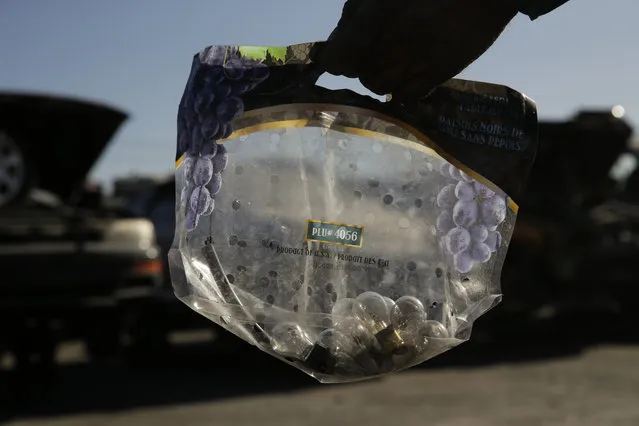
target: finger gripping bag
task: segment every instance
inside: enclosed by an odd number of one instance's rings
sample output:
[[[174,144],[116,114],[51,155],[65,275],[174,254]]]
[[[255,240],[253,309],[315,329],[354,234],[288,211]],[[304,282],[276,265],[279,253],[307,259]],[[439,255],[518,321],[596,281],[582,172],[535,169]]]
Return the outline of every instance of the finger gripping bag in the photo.
[[[468,340],[474,321],[501,300],[500,273],[517,214],[516,203],[533,162],[537,141],[536,105],[520,93],[503,86],[454,79],[409,105],[381,101],[346,90],[329,90],[315,84],[321,73],[308,57],[312,43],[280,47],[211,46],[194,56],[191,72],[179,107],[176,173],[176,234],[170,254],[171,275],[176,295],[191,308],[260,349],[300,369],[324,383],[361,380],[409,368]]]

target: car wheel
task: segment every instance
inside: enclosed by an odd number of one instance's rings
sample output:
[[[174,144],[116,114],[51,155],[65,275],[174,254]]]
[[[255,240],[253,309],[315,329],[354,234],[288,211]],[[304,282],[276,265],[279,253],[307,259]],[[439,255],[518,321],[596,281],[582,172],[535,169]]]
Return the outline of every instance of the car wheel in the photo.
[[[9,377],[9,387],[11,391],[11,404],[31,403],[43,398],[52,390],[57,378],[56,352],[59,340],[47,321],[39,321],[34,324],[17,324],[11,339],[11,348],[15,361],[15,366]]]
[[[128,361],[134,364],[141,362],[145,364],[157,359],[160,354],[164,353],[169,349],[169,345],[167,329],[167,324],[161,320],[167,316],[157,307],[147,307],[146,312],[136,317],[128,330],[129,340],[130,340],[126,354]]]
[[[33,178],[30,165],[28,159],[26,147],[17,142],[18,141],[0,128],[0,207],[13,203],[23,198],[33,186]]]

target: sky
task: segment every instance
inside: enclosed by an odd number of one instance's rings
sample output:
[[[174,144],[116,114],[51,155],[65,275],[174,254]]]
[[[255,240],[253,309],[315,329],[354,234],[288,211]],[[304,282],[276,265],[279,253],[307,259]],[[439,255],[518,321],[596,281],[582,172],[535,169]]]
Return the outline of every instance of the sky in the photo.
[[[285,45],[326,39],[340,17],[343,0],[108,0],[0,0],[0,89],[45,92],[104,102],[127,112],[130,116],[91,172],[91,178],[107,183],[117,176],[169,173],[173,170],[176,133],[176,110],[190,69],[192,54],[211,44]],[[518,16],[488,52],[461,74],[461,78],[504,84],[523,92],[536,101],[541,119],[568,119],[581,108],[609,108],[622,104],[631,123],[639,125],[639,49],[638,0],[615,0],[607,6],[600,0],[572,0],[559,9],[535,21]],[[355,80],[326,76],[319,81],[328,88],[347,88],[368,94]]]

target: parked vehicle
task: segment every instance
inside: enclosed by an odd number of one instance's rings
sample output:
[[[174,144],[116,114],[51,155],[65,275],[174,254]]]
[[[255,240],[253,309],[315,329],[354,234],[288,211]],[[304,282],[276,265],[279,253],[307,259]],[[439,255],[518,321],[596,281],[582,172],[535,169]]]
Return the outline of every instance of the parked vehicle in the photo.
[[[635,276],[635,259],[639,259],[639,213],[636,192],[631,184],[633,177],[627,178],[628,185],[617,181],[611,171],[621,157],[632,155],[631,139],[634,129],[624,120],[607,111],[586,111],[565,122],[540,122],[540,146],[535,165],[520,205],[520,212],[503,271],[502,282],[505,296],[502,310],[538,316],[553,312],[582,310],[630,313],[634,299],[639,293]]]
[[[217,326],[205,317],[193,311],[175,296],[169,272],[168,253],[173,242],[175,227],[175,183],[173,175],[153,180],[155,181],[146,180],[139,185],[120,185],[136,187],[131,191],[121,191],[120,195],[124,200],[124,204],[130,213],[139,217],[148,218],[154,225],[163,264],[164,275],[161,296],[161,309],[163,313],[155,324],[155,328],[162,329],[167,334],[175,331],[197,329],[208,329],[214,331],[216,343],[227,342],[226,346],[236,346],[240,341],[232,334]]]
[[[129,216],[121,209],[106,204],[99,189],[85,184],[87,174],[127,116],[123,112],[103,105],[54,96],[13,93],[0,93],[0,290],[0,347],[14,354],[19,370],[36,362],[53,365],[55,346],[62,340],[76,338],[84,339],[91,356],[102,357],[118,352],[126,344],[142,347],[161,344],[164,338],[152,325],[156,318],[164,270],[153,224],[149,220]]]

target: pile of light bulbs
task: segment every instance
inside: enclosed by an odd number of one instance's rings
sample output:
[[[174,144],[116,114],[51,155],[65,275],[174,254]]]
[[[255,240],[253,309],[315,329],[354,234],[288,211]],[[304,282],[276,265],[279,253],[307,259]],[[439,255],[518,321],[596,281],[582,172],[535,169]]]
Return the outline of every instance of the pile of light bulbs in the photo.
[[[308,370],[339,377],[369,377],[409,367],[423,361],[428,355],[429,348],[435,351],[434,356],[442,350],[437,344],[450,337],[450,333],[441,322],[428,318],[426,310],[422,302],[414,296],[403,296],[395,301],[372,291],[367,291],[354,298],[345,298],[336,302],[331,313],[332,327],[322,330],[314,340],[310,333],[297,323],[280,323],[274,326],[270,332],[273,352],[293,362],[301,362]]]

